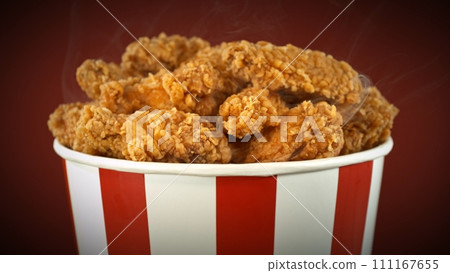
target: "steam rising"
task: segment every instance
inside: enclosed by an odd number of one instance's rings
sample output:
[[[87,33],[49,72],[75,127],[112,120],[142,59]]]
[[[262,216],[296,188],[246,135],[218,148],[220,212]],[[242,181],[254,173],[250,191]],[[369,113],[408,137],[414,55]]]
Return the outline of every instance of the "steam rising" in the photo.
[[[265,40],[278,45],[290,43],[302,48],[306,46],[330,21],[345,5],[345,2],[333,0],[284,2],[280,1],[202,1],[198,3],[194,1],[123,1],[108,2],[104,0],[103,4],[137,37],[147,36],[151,37],[163,32],[169,35],[176,34],[201,37],[209,41],[214,45],[224,41],[243,40],[256,41]],[[365,3],[355,2],[311,47],[328,53],[351,64],[358,72],[370,75],[374,82],[385,94],[389,94],[405,81],[414,80],[418,74],[439,62],[439,57],[420,63],[415,71],[398,71],[401,65],[391,67],[390,62],[407,63],[413,56],[403,56],[401,51],[393,52],[387,51],[390,46],[371,40],[372,33],[380,32],[383,16],[390,13],[389,5],[382,2],[369,9]],[[86,101],[87,97],[80,89],[75,79],[76,68],[87,58],[100,58],[106,61],[120,63],[120,57],[127,45],[134,40],[96,1],[80,1],[73,4],[71,11],[69,42],[63,69],[62,90],[65,102]],[[417,86],[418,90],[436,88],[445,83],[440,81],[426,86]],[[386,54],[368,54],[375,50],[385,50]],[[373,56],[385,56],[385,58],[377,58]]]

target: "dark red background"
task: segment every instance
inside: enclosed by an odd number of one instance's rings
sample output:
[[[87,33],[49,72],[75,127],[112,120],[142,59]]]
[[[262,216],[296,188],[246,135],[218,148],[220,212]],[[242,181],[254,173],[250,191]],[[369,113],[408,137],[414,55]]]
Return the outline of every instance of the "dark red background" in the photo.
[[[338,59],[346,60],[358,71],[369,76],[387,98],[401,110],[393,129],[394,149],[386,159],[373,251],[374,254],[450,254],[450,224],[448,196],[450,189],[448,106],[450,94],[449,14],[444,4],[404,1],[359,1],[352,4],[311,47],[331,54]],[[52,137],[46,126],[47,117],[59,103],[85,99],[74,80],[75,67],[84,59],[101,57],[109,61],[118,61],[122,50],[132,39],[105,10],[94,1],[83,1],[75,5],[70,1],[30,1],[2,7],[1,26],[1,114],[2,120],[0,177],[1,209],[0,252],[7,254],[71,254],[75,251],[61,162],[52,149]],[[140,2],[129,0],[120,4],[105,0],[104,4],[137,36],[153,36],[164,30],[167,34],[198,35],[214,43],[242,39],[254,41],[265,40],[278,44],[291,43],[303,48],[347,5],[348,1],[283,1],[220,3],[182,1],[152,1]]]

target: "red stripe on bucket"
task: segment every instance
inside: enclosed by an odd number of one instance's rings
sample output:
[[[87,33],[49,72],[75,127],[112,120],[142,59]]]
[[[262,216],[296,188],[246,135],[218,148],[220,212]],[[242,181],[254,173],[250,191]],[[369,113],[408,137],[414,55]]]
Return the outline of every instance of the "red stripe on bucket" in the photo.
[[[276,193],[276,179],[273,177],[260,177],[239,176],[235,177],[216,177],[216,196],[217,254],[273,254],[274,244],[275,215]]]
[[[63,158],[62,160],[63,170],[65,179],[65,183],[66,193],[68,200],[68,202],[70,214],[72,225],[72,229],[75,246],[75,250],[77,254],[79,254],[77,241],[76,238],[75,224],[74,221],[72,206],[69,186],[67,174],[66,162]]]
[[[349,254],[348,251],[352,254],[361,254],[368,201],[369,197],[373,161],[370,161],[362,163],[339,168],[339,176],[335,216],[333,234],[334,237],[332,243],[331,254],[339,254],[337,255]]]
[[[121,172],[99,168],[99,171],[106,231],[108,245],[108,254],[150,254],[150,246],[147,215],[146,211],[142,212],[146,208],[145,185],[144,174]]]

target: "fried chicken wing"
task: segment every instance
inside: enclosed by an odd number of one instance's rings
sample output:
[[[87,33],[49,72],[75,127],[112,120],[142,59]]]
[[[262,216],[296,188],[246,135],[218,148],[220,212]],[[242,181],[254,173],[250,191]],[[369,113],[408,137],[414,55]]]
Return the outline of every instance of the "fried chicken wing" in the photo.
[[[345,62],[336,60],[331,56],[319,51],[307,50],[303,50],[292,45],[276,46],[267,42],[259,42],[255,44],[245,41],[229,43],[222,55],[223,60],[231,70],[233,75],[242,81],[251,82],[253,86],[261,89],[266,88],[277,91],[281,89],[285,89],[300,95],[305,94],[312,94],[330,99],[335,103],[355,103],[359,102],[359,94],[361,91],[361,85],[357,72],[352,69],[350,65]]]
[[[257,138],[251,140],[250,147],[245,162],[260,162],[305,160],[310,159],[338,156],[343,144],[342,119],[335,106],[331,106],[325,102],[320,102],[314,105],[311,101],[306,101],[287,111],[284,115],[295,118],[295,122],[287,122],[287,130],[283,130],[282,126],[274,127],[269,127],[262,133],[268,142],[259,141]]]
[[[130,76],[135,76],[146,77],[150,73],[154,74],[163,69],[162,64],[169,70],[171,71],[177,67],[183,62],[194,55],[199,50],[209,46],[209,42],[196,37],[188,38],[182,36],[176,35],[167,36],[164,32],[158,36],[153,38],[143,37],[139,38],[139,42],[133,42],[127,46],[125,52],[122,56],[121,68],[123,69],[124,73]]]
[[[341,154],[348,154],[372,148],[386,141],[389,137],[391,132],[390,131],[393,125],[393,121],[399,110],[385,99],[376,87],[370,87],[368,96],[363,105],[347,124],[343,127],[344,135],[344,145]]]

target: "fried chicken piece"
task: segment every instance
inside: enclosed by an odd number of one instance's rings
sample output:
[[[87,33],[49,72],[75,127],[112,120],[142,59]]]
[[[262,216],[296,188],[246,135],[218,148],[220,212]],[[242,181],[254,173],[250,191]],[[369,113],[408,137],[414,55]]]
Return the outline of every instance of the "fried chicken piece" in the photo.
[[[361,108],[358,111],[343,128],[344,134],[344,146],[340,154],[347,154],[369,149],[375,147],[384,142],[389,138],[393,124],[393,120],[400,110],[387,101],[376,87],[370,87],[368,96]]]
[[[61,144],[70,147],[74,150],[90,154],[141,161],[184,162],[192,162],[195,158],[197,163],[228,163],[231,158],[231,152],[224,134],[221,131],[218,137],[208,136],[205,132],[213,132],[216,126],[207,122],[199,122],[197,127],[200,131],[198,142],[193,136],[193,132],[195,120],[198,115],[181,112],[175,109],[159,111],[159,115],[152,116],[147,110],[141,113],[141,117],[122,114],[115,114],[108,109],[97,104],[73,104],[61,105],[50,117],[48,124],[51,131]],[[153,127],[153,146],[151,150],[147,145],[147,125],[153,122],[163,114],[167,114],[168,118],[164,120],[157,126]],[[143,145],[136,145],[136,142],[127,142],[127,133],[131,135],[131,139],[135,141],[138,137]],[[164,143],[158,144],[159,140],[165,136],[168,128],[171,133]],[[127,121],[136,131],[127,131]],[[143,138],[136,134],[140,125]],[[148,118],[147,122],[138,123],[142,118]],[[135,120],[134,125],[130,118]]]
[[[359,102],[359,95],[361,91],[361,83],[358,77],[358,73],[351,68],[349,64],[343,61],[337,61],[331,56],[319,51],[305,50],[301,55],[302,49],[289,44],[285,46],[276,46],[267,42],[259,42],[255,44],[245,41],[228,43],[222,55],[222,60],[226,63],[234,77],[245,82],[251,82],[254,87],[262,89],[267,87],[270,91],[284,89],[300,95],[307,94],[312,94],[326,98],[337,104],[344,103],[355,103]]]
[[[213,115],[217,114],[219,106],[229,94],[237,92],[239,84],[230,77],[219,71],[214,61],[220,59],[217,50],[211,50],[207,48],[201,54],[177,68],[173,75],[164,70],[160,70],[156,75],[149,74],[144,77],[124,77],[124,73],[120,72],[115,64],[108,64],[100,60],[89,60],[77,69],[77,78],[80,85],[85,92],[98,103],[114,112],[123,113],[130,113],[146,105],[162,109],[169,109],[174,106],[183,111],[197,113],[201,115]],[[110,72],[114,69],[114,73]]]
[[[314,105],[311,101],[306,101],[289,110],[283,115],[287,116],[291,116],[297,120],[296,122],[288,122],[286,131],[281,126],[273,127],[267,127],[263,133],[268,142],[261,142],[256,138],[252,139],[250,144],[249,153],[244,162],[253,162],[292,161],[338,156],[343,144],[342,117],[337,111],[335,106],[331,106],[326,102],[320,102]]]
[[[164,32],[153,38],[143,37],[139,38],[140,43],[136,42],[133,42],[127,46],[126,50],[122,57],[121,67],[125,74],[132,76],[146,77],[150,73],[156,74],[159,70],[164,69],[159,62],[161,62],[167,69],[171,71],[180,65],[184,61],[193,56],[199,50],[209,46],[209,42],[197,37],[187,38],[182,36],[176,35],[167,36]],[[147,51],[151,52],[152,56]]]
[[[162,79],[164,88],[169,95],[170,99],[177,108],[186,112],[194,112],[203,115],[213,115],[217,114],[218,108],[226,98],[228,96],[237,92],[241,89],[241,83],[234,79],[231,74],[227,72],[220,61],[220,56],[221,50],[219,46],[212,48],[207,48],[199,51],[197,55],[184,63],[174,70],[173,75],[165,74]]]
[[[327,157],[356,152],[374,147],[387,139],[398,109],[386,101],[375,87],[371,87],[369,96],[361,108],[356,107],[365,96],[363,89],[364,82],[358,78],[358,74],[345,62],[336,60],[331,56],[319,51],[303,50],[292,45],[276,46],[267,42],[252,43],[245,41],[224,43],[211,48],[208,42],[196,37],[167,36],[163,33],[151,39],[144,37],[139,40],[154,56],[150,54],[137,42],[130,43],[123,55],[121,66],[99,60],[87,60],[77,70],[76,78],[80,86],[93,101],[85,104],[79,103],[60,105],[50,117],[48,125],[54,136],[64,145],[76,150],[90,154],[141,161],[186,162],[211,163],[300,160]],[[206,116],[216,115],[218,111],[224,119],[224,127],[229,137],[238,138],[236,143],[229,144],[225,134],[211,122],[199,122],[199,115]],[[297,118],[297,122],[279,123],[270,117],[286,115]],[[130,140],[130,129],[142,133],[142,141]],[[146,133],[149,125],[155,123],[152,140]],[[259,142],[262,136],[260,130],[269,142]],[[172,73],[165,70],[154,57],[158,59]],[[198,140],[194,138],[193,132],[200,132]],[[349,122],[345,124],[355,111],[358,111]],[[149,109],[141,110],[146,105]]]
[[[100,105],[106,107],[116,113],[121,113],[130,114],[139,109],[145,106],[148,106],[159,109],[171,109],[173,105],[168,95],[163,88],[161,82],[161,76],[166,72],[162,71],[160,73],[143,78],[132,77],[115,81],[111,81],[100,85],[100,95],[96,102]]]
[[[97,99],[100,95],[101,91],[99,90],[101,85],[110,81],[117,80],[123,77],[122,71],[118,65],[114,63],[107,63],[102,60],[96,60],[88,59],[81,64],[77,69],[76,74],[76,79],[79,85],[83,91],[87,94],[89,98],[93,99]]]
[[[180,110],[187,112],[191,112],[203,115],[213,115],[217,114],[220,105],[225,99],[227,95],[222,92],[211,92],[209,95],[199,96],[196,102],[193,96],[186,94],[183,101],[172,100],[169,95],[172,86],[164,87],[162,77],[167,75],[171,80],[173,77],[165,71],[161,71],[155,75],[150,74],[145,78],[130,78],[112,81],[100,85],[101,95],[96,101],[101,105],[106,107],[112,111],[118,113],[125,113],[130,114],[139,109],[147,105],[159,109],[170,109],[175,106]],[[183,88],[178,83],[174,83],[174,85]],[[193,76],[192,80],[196,80]]]
[[[170,109],[173,105],[169,100],[167,96],[163,94],[163,90],[160,83],[155,82],[155,78],[160,82],[162,77],[158,76],[154,77],[151,73],[166,72],[157,61],[137,42],[133,42],[127,48],[122,57],[122,62],[120,67],[113,63],[107,63],[101,60],[86,60],[77,70],[76,76],[79,84],[83,91],[85,91],[89,97],[95,100],[100,100],[100,104],[105,106],[114,111],[118,111],[122,113],[131,113],[131,111],[138,109],[145,105],[149,105],[165,109]],[[143,36],[140,41],[157,59],[169,69],[172,70],[186,60],[196,54],[200,49],[209,47],[209,42],[196,37],[188,38],[177,35],[167,36],[163,32],[158,36],[151,39]],[[208,107],[205,102],[196,107],[202,113],[208,113],[212,107]],[[221,96],[214,95],[207,99],[207,101],[212,99]],[[140,79],[142,83],[137,85]],[[171,73],[166,73],[169,77]],[[131,103],[126,103],[128,99]]]
[[[195,163],[228,163],[231,159],[231,152],[228,146],[227,139],[222,132],[218,132],[219,136],[208,136],[209,131],[214,133],[216,126],[208,122],[200,122],[200,116],[189,113],[185,113],[174,108],[170,110],[166,111],[161,111],[153,116],[150,114],[145,115],[150,119],[143,124],[145,133],[145,127],[147,123],[157,124],[153,129],[153,147],[147,147],[148,136],[144,137],[143,145],[128,145],[125,154],[126,158],[138,161],[186,162],[187,163],[195,161]],[[122,135],[126,138],[126,123],[122,128]],[[198,139],[195,139],[193,132],[198,128]],[[167,137],[163,142],[159,140]],[[165,134],[170,130],[170,135]],[[166,118],[160,118],[165,114]]]
[[[210,90],[199,96],[197,100],[184,90],[184,86],[180,85],[170,74],[165,71],[161,71],[155,75],[149,74],[146,78],[135,77],[131,77],[119,79],[110,79],[90,82],[95,85],[95,102],[117,113],[124,113],[129,114],[147,105],[160,109],[169,109],[175,106],[180,110],[197,113],[201,115],[216,115],[220,105],[228,95],[224,92]],[[183,76],[179,78],[187,78],[188,80],[183,82],[190,87],[194,86],[192,90],[196,90],[195,86],[203,86],[197,84],[198,77],[192,76],[190,78]],[[174,94],[181,89],[183,93],[180,100],[170,98],[170,94]],[[201,76],[201,72],[195,75]],[[164,82],[161,77],[165,77]],[[162,86],[165,82],[166,86]],[[85,92],[90,92],[90,89]]]
[[[74,143],[76,139],[76,129],[77,123],[80,117],[80,112],[83,107],[83,104],[78,102],[79,103],[62,104],[58,106],[55,110],[49,117],[47,124],[54,137],[57,138],[60,143],[61,144],[67,147],[73,147]]]
[[[71,104],[61,104],[49,117],[48,125],[55,138],[63,145],[71,148],[74,150],[94,155],[98,155],[119,158],[124,158],[122,151],[125,145],[120,134],[121,127],[126,118],[124,114],[118,115],[114,114],[106,108],[95,105],[91,103],[84,104],[80,103],[73,103]]]
[[[72,148],[74,150],[90,154],[117,158],[121,159],[125,158],[122,152],[126,144],[120,134],[122,125],[125,121],[127,116],[123,114],[116,114],[112,112],[107,108],[92,104],[89,104],[84,106],[81,112],[80,117],[77,123],[76,135],[76,139]]]
[[[238,138],[242,138],[255,132],[259,132],[268,124],[270,124],[270,118],[288,110],[284,103],[276,92],[269,92],[269,90],[262,90],[253,87],[249,87],[237,94],[228,97],[220,107],[219,114],[223,117],[224,127],[228,134],[234,135]]]
[[[186,103],[180,105],[176,108],[182,109],[186,109],[184,111],[198,114],[202,116],[213,116],[218,114],[219,108],[220,106],[227,97],[227,94],[222,92],[215,92],[207,96],[198,97],[199,101],[194,103],[192,97],[186,95]],[[192,108],[186,107],[192,103],[193,104]]]

